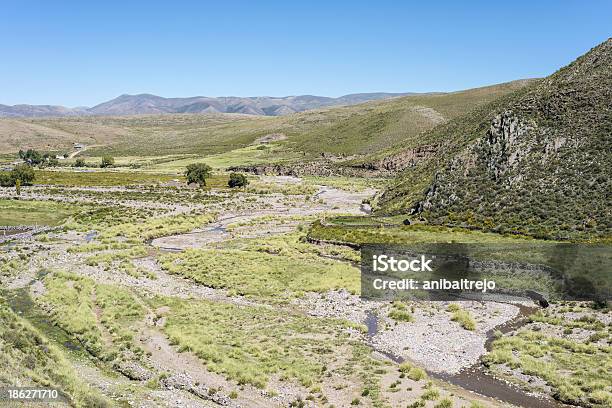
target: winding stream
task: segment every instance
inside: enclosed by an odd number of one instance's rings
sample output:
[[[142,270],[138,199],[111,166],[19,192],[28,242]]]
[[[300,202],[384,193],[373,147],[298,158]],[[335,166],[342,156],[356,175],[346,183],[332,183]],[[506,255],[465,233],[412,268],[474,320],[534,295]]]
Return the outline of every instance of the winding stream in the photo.
[[[53,324],[48,315],[39,305],[34,302],[29,292],[30,285],[21,288],[9,290],[5,289],[0,289],[0,294],[5,297],[10,308],[16,313],[22,317],[26,318],[31,324],[56,344],[73,353],[77,356],[87,356],[86,352],[79,342],[74,340],[70,335],[57,325]]]
[[[481,362],[478,362],[456,374],[444,374],[426,370],[431,377],[442,380],[478,394],[525,408],[563,408],[568,406],[552,399],[527,393],[514,385],[489,374]],[[518,315],[505,323],[490,330],[486,333],[487,339],[484,346],[490,352],[494,339],[494,332],[499,331],[505,334],[518,329],[526,324],[529,316],[539,308],[515,305],[519,307]],[[378,317],[375,312],[369,312],[365,321],[368,331],[368,336],[370,340],[378,333]],[[404,358],[381,350],[376,350],[398,364],[404,362]]]
[[[514,385],[489,374],[483,364],[479,362],[455,374],[444,374],[427,371],[430,376],[447,382],[472,392],[504,402],[526,408],[556,408],[569,407],[552,399],[529,394]],[[516,305],[520,308],[518,315],[505,323],[490,330],[486,334],[487,339],[485,345],[487,352],[491,350],[492,344],[495,339],[494,332],[499,331],[505,334],[518,329],[527,323],[527,318],[536,311],[538,307],[529,307],[522,305]],[[239,218],[243,220],[244,216],[232,216],[220,220],[203,230],[180,235],[195,235],[200,239],[196,241],[216,242],[223,241],[228,235],[226,228],[231,222]],[[365,322],[368,329],[368,336],[371,340],[378,332],[378,317],[375,312],[369,312]],[[162,240],[157,242],[154,239],[151,243],[161,250],[170,251],[183,251],[184,247],[172,247]],[[398,364],[405,360],[401,357],[377,350]]]
[[[0,229],[0,237],[7,236],[16,235],[28,232],[31,229],[25,228],[22,228],[18,229]]]
[[[260,214],[248,216],[240,215],[229,216],[221,219],[200,230],[152,239],[145,243],[163,251],[174,252],[179,252],[189,248],[195,248],[202,247],[209,243],[220,242],[228,238],[230,234],[227,230],[227,226],[237,220],[245,220],[258,217]]]
[[[478,362],[456,374],[444,374],[428,371],[431,377],[450,383],[469,391],[507,403],[526,408],[556,408],[569,407],[552,399],[530,394],[514,385],[489,374],[482,363]],[[157,238],[146,243],[163,251],[182,251],[188,248],[194,248],[201,247],[214,242],[221,242],[231,236],[226,227],[233,222],[250,220],[261,216],[275,213],[275,211],[263,211],[249,214],[229,215],[204,228],[187,233]],[[508,333],[521,327],[527,323],[527,317],[535,312],[538,308],[519,305],[519,314],[507,322],[488,331],[486,337],[485,347],[490,352],[494,337],[494,331]],[[365,322],[368,329],[368,336],[370,340],[378,333],[378,317],[375,312],[369,312]],[[398,364],[404,362],[403,358],[390,353],[376,350]],[[318,197],[332,190],[324,188],[314,196]],[[361,212],[366,212],[362,207]]]
[[[27,228],[11,229],[0,228],[0,243],[5,243],[3,242],[9,241],[9,242],[14,239],[23,236],[22,234],[26,235],[32,230],[31,228]]]

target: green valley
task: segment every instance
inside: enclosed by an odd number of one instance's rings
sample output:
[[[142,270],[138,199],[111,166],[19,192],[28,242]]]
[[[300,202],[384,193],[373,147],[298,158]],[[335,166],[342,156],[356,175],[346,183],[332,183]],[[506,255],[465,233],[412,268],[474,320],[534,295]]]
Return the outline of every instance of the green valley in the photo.
[[[262,407],[478,408],[483,407],[612,407],[612,314],[609,297],[612,232],[612,38],[607,40],[546,78],[526,79],[453,92],[352,94],[337,98],[309,96],[164,98],[149,94],[125,95],[92,107],[71,108],[49,105],[0,105],[0,318],[0,388],[58,389],[62,397],[51,406],[94,407]],[[468,292],[436,290],[424,297],[396,296],[390,291],[368,298],[365,268],[373,257],[363,248],[399,248],[430,255],[433,248],[459,248],[455,258],[443,252],[432,255],[448,270],[502,271],[500,297],[478,297]],[[570,299],[565,287],[575,287],[586,298]],[[494,254],[490,258],[473,256],[478,245]]]

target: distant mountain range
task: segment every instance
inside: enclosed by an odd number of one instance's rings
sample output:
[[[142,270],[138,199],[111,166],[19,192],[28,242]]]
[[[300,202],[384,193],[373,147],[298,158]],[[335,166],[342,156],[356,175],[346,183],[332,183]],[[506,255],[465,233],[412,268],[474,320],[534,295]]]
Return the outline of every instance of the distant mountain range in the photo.
[[[201,96],[182,98],[166,98],[149,94],[129,95],[125,94],[113,99],[90,108],[86,107],[70,108],[52,105],[31,105],[23,104],[10,106],[0,104],[0,117],[30,117],[108,115],[170,114],[171,113],[237,113],[255,115],[278,116],[319,108],[343,105],[353,105],[368,101],[385,99],[408,95],[414,95],[414,93],[361,93],[347,95],[336,98],[308,95],[277,97],[205,97]]]

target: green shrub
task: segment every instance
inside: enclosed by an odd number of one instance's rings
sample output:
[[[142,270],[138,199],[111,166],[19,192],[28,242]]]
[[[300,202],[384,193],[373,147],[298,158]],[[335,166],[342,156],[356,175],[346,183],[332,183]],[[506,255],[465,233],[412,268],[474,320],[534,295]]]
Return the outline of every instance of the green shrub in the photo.
[[[210,175],[212,168],[204,163],[195,163],[187,166],[185,171],[185,175],[187,179],[188,184],[194,183],[198,184],[202,187],[206,186],[206,179],[210,177]]]
[[[238,173],[231,173],[229,177],[228,186],[231,188],[242,187],[246,187],[249,183],[247,178],[244,174]]]
[[[567,383],[562,383],[564,384],[560,384],[553,394],[554,398],[566,403],[574,405],[580,405],[584,394],[579,388],[571,384]]]
[[[421,396],[421,400],[437,400],[439,397],[439,390],[435,388],[431,387],[432,388],[428,388]]]
[[[412,366],[409,362],[402,362],[399,366],[399,371],[403,373],[407,373],[411,370]]]
[[[451,408],[453,405],[453,401],[448,398],[444,398],[438,402],[434,407],[435,408]]]
[[[17,180],[19,180],[21,185],[28,185],[32,184],[35,179],[35,174],[33,168],[28,164],[18,164],[8,173],[0,173],[0,186],[10,187],[16,185]]]
[[[106,168],[111,167],[114,165],[115,161],[113,157],[111,156],[103,156],[101,160],[100,168]]]
[[[458,304],[454,303],[448,304],[447,311],[452,312],[456,312],[460,310],[461,310],[461,308]]]
[[[476,329],[476,323],[468,311],[460,309],[462,310],[455,311],[451,319],[453,321],[457,321],[464,329],[472,331]]]
[[[389,312],[388,317],[394,320],[404,322],[410,322],[415,321],[413,317],[408,311],[394,309]]]
[[[423,369],[415,367],[411,368],[407,375],[409,376],[407,377],[414,381],[419,381],[424,379],[428,377],[426,373]]]
[[[589,395],[588,400],[592,403],[597,404],[603,406],[612,406],[612,393],[609,392],[604,390],[597,390],[599,391],[595,391]]]

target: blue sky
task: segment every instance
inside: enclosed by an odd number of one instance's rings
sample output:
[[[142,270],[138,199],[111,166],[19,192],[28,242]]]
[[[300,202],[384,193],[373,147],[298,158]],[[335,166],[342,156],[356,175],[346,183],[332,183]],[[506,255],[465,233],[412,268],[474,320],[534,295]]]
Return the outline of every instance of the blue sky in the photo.
[[[310,94],[333,96],[357,92],[452,91],[523,78],[548,75],[612,35],[612,1],[453,1],[443,2],[277,1],[214,1],[106,1],[94,2],[10,1],[0,0],[0,103],[62,104],[68,106],[93,105],[125,93],[151,93],[163,96],[242,96]]]

